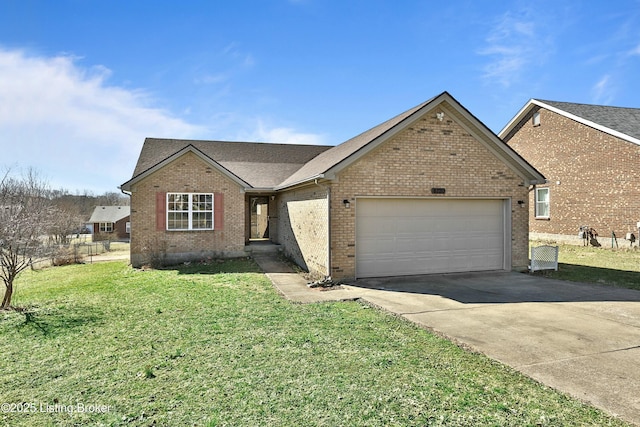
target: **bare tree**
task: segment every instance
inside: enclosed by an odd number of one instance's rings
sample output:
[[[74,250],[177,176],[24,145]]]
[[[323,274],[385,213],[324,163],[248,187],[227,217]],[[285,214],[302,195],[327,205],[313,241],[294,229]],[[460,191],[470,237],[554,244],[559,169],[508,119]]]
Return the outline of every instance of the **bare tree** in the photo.
[[[0,310],[10,309],[14,288],[14,281],[19,274],[30,265],[33,260],[41,257],[45,257],[50,249],[42,240],[51,224],[52,211],[47,184],[41,179],[35,171],[31,170],[19,177],[13,177],[8,170],[0,180],[0,276],[5,285],[5,292],[0,306]]]
[[[130,198],[127,196],[117,192],[105,192],[105,193],[97,197],[98,205],[111,206],[124,206],[129,205]]]
[[[51,220],[48,232],[50,242],[57,245],[68,245],[70,242],[70,238],[73,233],[77,233],[82,227],[84,223],[82,218],[80,215],[68,210],[57,207],[52,207]]]

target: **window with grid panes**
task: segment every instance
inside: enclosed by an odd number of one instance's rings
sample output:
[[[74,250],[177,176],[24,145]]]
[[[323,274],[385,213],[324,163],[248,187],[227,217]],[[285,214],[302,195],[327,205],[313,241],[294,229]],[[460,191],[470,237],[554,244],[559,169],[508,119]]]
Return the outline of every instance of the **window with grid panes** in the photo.
[[[213,193],[167,193],[167,230],[213,230]]]

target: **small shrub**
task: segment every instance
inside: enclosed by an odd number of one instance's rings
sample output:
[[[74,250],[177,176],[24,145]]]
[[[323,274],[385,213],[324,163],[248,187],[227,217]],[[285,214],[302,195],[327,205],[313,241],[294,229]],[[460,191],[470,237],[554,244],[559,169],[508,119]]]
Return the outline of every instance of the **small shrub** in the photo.
[[[150,366],[146,366],[144,370],[144,377],[148,379],[151,379],[156,377],[156,376],[153,372],[153,368]]]
[[[148,241],[142,246],[142,251],[145,255],[148,264],[151,268],[158,269],[164,267],[166,263],[167,242],[157,238]]]
[[[83,255],[78,252],[75,247],[67,246],[65,247],[61,247],[54,252],[51,259],[51,264],[54,266],[61,266],[66,265],[79,264],[83,262]]]

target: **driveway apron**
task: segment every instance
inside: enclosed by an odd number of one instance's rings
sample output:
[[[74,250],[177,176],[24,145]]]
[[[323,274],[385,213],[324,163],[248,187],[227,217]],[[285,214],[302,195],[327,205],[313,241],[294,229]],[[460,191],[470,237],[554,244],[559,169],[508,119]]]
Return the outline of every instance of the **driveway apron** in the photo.
[[[517,273],[493,272],[484,273],[417,276],[358,280],[345,288],[366,301],[428,328],[510,366],[547,385],[576,397],[640,426],[640,291],[568,282]]]
[[[305,303],[360,299],[407,319],[514,368],[540,382],[591,404],[622,419],[640,426],[640,291],[548,279],[539,276],[507,272],[492,272],[362,279],[329,291],[307,288],[305,280],[274,254],[258,254],[254,259],[284,297],[294,302]]]

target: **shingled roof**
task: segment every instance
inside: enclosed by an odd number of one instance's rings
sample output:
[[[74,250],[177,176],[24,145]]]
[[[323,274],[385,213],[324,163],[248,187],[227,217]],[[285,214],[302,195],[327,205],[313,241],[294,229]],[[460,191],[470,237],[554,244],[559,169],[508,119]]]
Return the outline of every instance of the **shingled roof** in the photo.
[[[128,192],[135,182],[188,151],[193,152],[248,189],[263,189],[280,190],[317,179],[334,179],[337,173],[402,130],[436,107],[446,111],[458,120],[484,144],[530,182],[544,182],[544,177],[451,96],[446,91],[336,146],[319,146],[218,141],[201,141],[147,138],[144,144],[132,178],[120,187]]]
[[[114,223],[123,219],[130,215],[130,206],[96,206],[88,222],[93,223],[109,222]]]
[[[331,146],[257,143],[247,142],[211,141],[151,138],[146,138],[142,148],[141,153],[134,171],[132,180],[150,170],[172,156],[188,147],[193,147],[210,159],[218,164],[253,188],[272,188],[279,184],[313,158],[319,154],[331,148]]]
[[[586,125],[634,143],[640,145],[640,109],[575,103],[544,100],[531,99],[498,135],[505,138],[529,112],[534,108],[541,107],[549,110]]]

